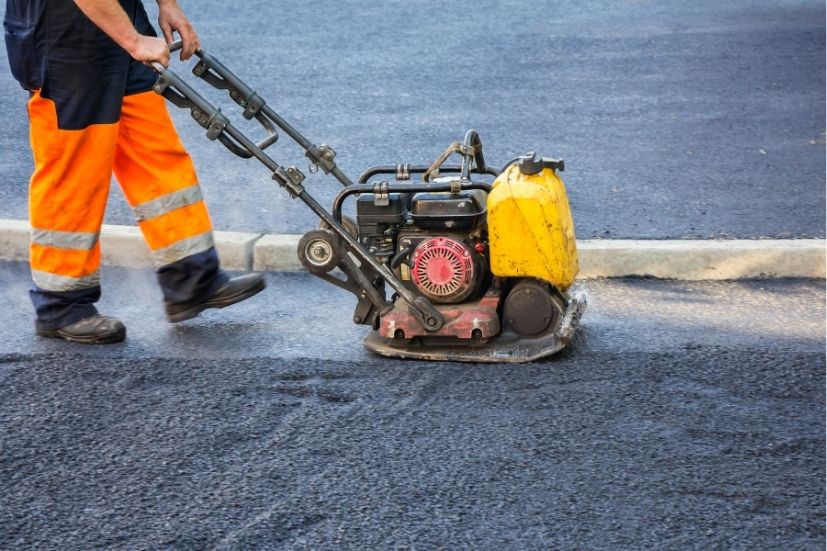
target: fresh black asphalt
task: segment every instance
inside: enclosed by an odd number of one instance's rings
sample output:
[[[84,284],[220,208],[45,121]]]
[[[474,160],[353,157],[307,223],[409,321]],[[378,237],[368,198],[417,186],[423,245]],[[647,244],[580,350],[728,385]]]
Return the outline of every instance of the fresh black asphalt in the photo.
[[[428,163],[472,126],[480,131],[489,163],[496,166],[530,149],[567,159],[566,180],[580,238],[824,237],[825,209],[825,5],[817,0],[652,1],[638,0],[610,3],[595,0],[540,3],[523,0],[485,0],[472,3],[388,1],[256,0],[238,3],[207,0],[182,3],[201,34],[205,49],[219,57],[258,90],[268,103],[317,143],[326,142],[339,151],[340,166],[353,178],[368,165],[404,162]],[[237,159],[209,140],[184,111],[175,113],[177,125],[197,164],[216,226],[224,230],[301,233],[317,224],[310,212],[274,186],[263,166]],[[26,184],[31,168],[25,117],[25,95],[7,74],[0,81],[0,171],[0,218],[26,219]],[[271,151],[279,162],[307,171],[304,156],[283,138]],[[319,175],[308,179],[307,187],[329,206],[339,185]],[[120,192],[114,192],[107,222],[120,224],[134,223]],[[237,122],[242,117],[222,93],[207,94]]]
[[[823,353],[786,348],[719,349],[700,345],[691,349],[658,353],[569,355],[531,366],[429,365],[397,361],[360,363],[313,360],[98,360],[80,357],[2,358],[0,395],[2,504],[0,518],[6,549],[661,549],[824,549]]]
[[[125,320],[131,333],[123,346],[91,347],[34,338],[26,302],[27,271],[23,264],[0,264],[0,286],[6,306],[0,337],[0,549],[609,549],[824,549],[824,281],[771,281],[708,283],[626,280],[587,282],[591,303],[574,347],[550,360],[527,365],[484,365],[385,360],[368,354],[359,345],[362,329],[350,323],[350,297],[307,275],[268,275],[269,288],[249,302],[172,327],[164,323],[150,272],[106,268],[104,310]]]

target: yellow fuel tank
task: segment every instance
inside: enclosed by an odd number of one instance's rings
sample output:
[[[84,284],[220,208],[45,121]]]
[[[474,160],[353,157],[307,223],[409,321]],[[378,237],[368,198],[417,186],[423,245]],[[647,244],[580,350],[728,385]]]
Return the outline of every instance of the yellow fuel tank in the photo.
[[[487,200],[491,272],[498,277],[531,277],[547,281],[562,291],[567,290],[572,284],[579,269],[574,227],[564,184],[554,168],[562,168],[562,161],[539,157],[529,154],[509,166],[495,181]]]

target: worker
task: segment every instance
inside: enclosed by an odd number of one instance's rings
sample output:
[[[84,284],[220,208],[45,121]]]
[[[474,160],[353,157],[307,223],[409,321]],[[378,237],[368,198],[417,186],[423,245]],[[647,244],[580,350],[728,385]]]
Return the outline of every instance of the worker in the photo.
[[[178,322],[195,317],[204,309],[225,307],[250,297],[265,288],[265,280],[259,273],[230,278],[219,266],[210,219],[193,165],[172,124],[164,99],[151,91],[156,77],[149,62],[169,63],[170,53],[167,45],[177,32],[182,40],[181,60],[189,59],[199,47],[199,37],[175,0],[157,0],[162,38],[156,36],[141,0],[7,0],[4,25],[9,64],[14,78],[29,92],[28,109],[34,165],[29,191],[31,232],[30,261],[33,284],[30,294],[36,313],[35,334],[83,343],[107,343],[123,341],[127,332],[120,320],[99,314],[94,305],[101,297],[99,236],[113,172],[131,207],[155,263],[169,322]]]

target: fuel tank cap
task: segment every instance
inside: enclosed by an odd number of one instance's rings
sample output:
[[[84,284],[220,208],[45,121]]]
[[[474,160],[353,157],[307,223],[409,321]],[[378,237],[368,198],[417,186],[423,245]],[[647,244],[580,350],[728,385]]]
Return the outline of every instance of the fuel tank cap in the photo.
[[[532,175],[539,174],[544,168],[551,168],[558,171],[564,171],[565,165],[563,159],[559,159],[547,157],[539,157],[537,153],[532,151],[518,158],[517,163],[520,172],[525,175]]]

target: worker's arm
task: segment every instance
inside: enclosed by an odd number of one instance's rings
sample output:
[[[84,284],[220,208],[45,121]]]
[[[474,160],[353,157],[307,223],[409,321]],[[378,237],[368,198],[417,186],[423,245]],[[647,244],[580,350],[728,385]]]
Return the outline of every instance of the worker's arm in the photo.
[[[137,31],[126,13],[117,0],[74,0],[77,5],[88,18],[135,59],[139,61],[148,62],[157,61],[167,67],[169,61],[169,49],[164,39],[142,35]],[[163,1],[159,0],[159,4]]]
[[[200,42],[195,30],[184,14],[182,10],[178,5],[177,0],[156,0],[159,7],[159,15],[158,22],[164,37],[168,43],[173,43],[173,32],[178,32],[183,42],[180,58],[182,60],[186,60],[190,58],[196,50],[200,48]]]

